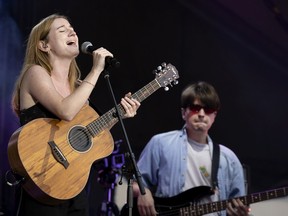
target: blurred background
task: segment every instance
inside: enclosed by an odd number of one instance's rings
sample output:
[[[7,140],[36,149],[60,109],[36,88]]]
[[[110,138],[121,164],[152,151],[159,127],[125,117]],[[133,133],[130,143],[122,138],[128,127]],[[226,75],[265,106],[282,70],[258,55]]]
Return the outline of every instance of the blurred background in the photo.
[[[7,146],[10,136],[19,126],[18,120],[11,111],[10,102],[13,87],[22,65],[26,42],[31,28],[43,18],[53,13],[58,13],[68,16],[79,38],[79,44],[89,40],[96,47],[104,47],[111,51],[122,65],[110,72],[110,79],[117,101],[128,91],[135,92],[154,79],[153,70],[163,62],[170,63],[176,67],[180,76],[178,85],[172,86],[166,92],[162,87],[144,101],[135,118],[123,121],[136,159],[153,134],[181,128],[183,123],[180,113],[180,93],[185,86],[193,81],[204,80],[214,85],[220,96],[222,106],[210,134],[215,141],[228,147],[234,151],[246,168],[249,185],[249,192],[256,192],[286,186],[288,182],[288,146],[286,134],[288,130],[288,84],[288,0],[244,0],[240,1],[218,0],[209,1],[195,0],[149,0],[140,2],[129,0],[116,1],[112,0],[99,1],[95,0],[70,1],[66,0],[0,0],[0,156],[0,214],[15,215],[15,188],[6,185],[5,174],[10,169],[7,157]],[[122,162],[122,156],[127,150],[127,144],[121,126],[117,123],[111,131],[115,141],[122,140],[115,153],[105,160],[95,162],[91,170],[88,187],[94,215],[103,200],[107,199],[107,189],[99,183],[99,170],[112,164],[118,170]],[[91,97],[92,101],[103,114],[114,106],[105,79],[101,76]],[[80,53],[77,59],[84,78],[92,64],[91,56]],[[111,160],[115,156],[120,160],[119,165]]]

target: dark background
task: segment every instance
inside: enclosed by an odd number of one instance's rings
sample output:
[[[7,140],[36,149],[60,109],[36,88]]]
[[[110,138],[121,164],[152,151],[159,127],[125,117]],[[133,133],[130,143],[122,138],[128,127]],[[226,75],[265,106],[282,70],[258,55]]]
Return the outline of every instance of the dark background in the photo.
[[[172,87],[166,92],[162,88],[143,101],[136,117],[124,121],[130,143],[137,159],[141,151],[153,134],[183,127],[179,106],[181,90],[189,83],[198,80],[205,80],[214,85],[220,96],[222,106],[210,134],[214,140],[232,149],[238,156],[242,163],[249,167],[250,179],[249,187],[251,192],[261,191],[286,185],[288,181],[288,145],[286,141],[288,110],[287,94],[288,66],[287,58],[288,50],[288,0],[244,0],[240,1],[218,0],[209,1],[195,0],[155,0],[139,1],[125,0],[119,1],[107,0],[103,1],[31,0],[0,0],[0,33],[1,114],[0,173],[1,181],[0,210],[8,215],[12,212],[14,189],[7,186],[4,176],[9,167],[7,157],[7,145],[9,137],[18,126],[17,118],[11,113],[10,104],[11,92],[22,63],[26,40],[31,29],[41,19],[53,13],[60,13],[68,16],[78,35],[80,44],[85,41],[91,41],[95,47],[103,46],[112,52],[121,63],[121,67],[112,71],[109,77],[118,101],[128,91],[135,92],[154,79],[153,70],[163,62],[171,63],[179,70],[179,84]],[[92,95],[91,99],[103,113],[109,110],[113,105],[105,79],[101,76]],[[91,56],[80,54],[77,59],[84,76],[90,69],[92,61]],[[124,139],[119,123],[111,131],[115,140]],[[95,188],[94,173],[91,172],[91,188]],[[91,203],[98,203],[101,197],[91,197]],[[126,140],[121,145],[121,152],[125,152]]]

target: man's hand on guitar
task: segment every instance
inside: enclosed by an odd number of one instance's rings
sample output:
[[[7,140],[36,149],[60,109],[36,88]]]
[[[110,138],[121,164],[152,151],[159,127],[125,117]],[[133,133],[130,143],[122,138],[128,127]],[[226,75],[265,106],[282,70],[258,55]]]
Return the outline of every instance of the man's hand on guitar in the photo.
[[[138,211],[140,216],[156,216],[157,214],[154,204],[154,200],[152,195],[149,189],[145,189],[146,193],[145,195],[139,195],[137,201],[137,205]]]
[[[249,211],[250,211],[249,207],[248,207],[242,203],[240,199],[232,199],[232,203],[228,203],[227,210],[227,215],[232,216],[249,216]]]
[[[129,93],[125,95],[125,97],[121,99],[121,104],[125,110],[124,118],[134,117],[137,113],[137,111],[140,106],[140,102],[139,102],[135,99],[131,97],[131,93]]]

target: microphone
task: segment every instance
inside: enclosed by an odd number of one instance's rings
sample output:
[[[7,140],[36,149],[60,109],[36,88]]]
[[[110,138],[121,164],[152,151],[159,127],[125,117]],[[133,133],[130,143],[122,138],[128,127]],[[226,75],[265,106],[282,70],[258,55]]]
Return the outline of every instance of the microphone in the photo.
[[[81,47],[81,51],[86,54],[92,54],[93,51],[97,49],[97,48],[94,47],[91,42],[85,41],[87,42],[82,43]],[[105,57],[105,67],[110,66],[116,68],[120,66],[120,62],[117,59],[110,56],[106,56],[108,57]]]

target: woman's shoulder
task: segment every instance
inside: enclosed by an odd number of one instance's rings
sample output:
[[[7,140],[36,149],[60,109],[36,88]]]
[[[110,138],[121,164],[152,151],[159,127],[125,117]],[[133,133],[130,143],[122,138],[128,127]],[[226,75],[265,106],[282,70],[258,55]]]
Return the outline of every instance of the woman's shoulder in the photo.
[[[28,74],[32,74],[30,73],[34,74],[36,72],[38,74],[40,73],[38,72],[43,72],[47,73],[47,70],[41,66],[40,65],[32,64],[33,65],[28,65],[27,68],[26,73]]]
[[[36,79],[36,80],[40,81],[41,80],[46,77],[44,76],[49,76],[46,69],[39,65],[29,65],[31,66],[27,66],[26,69],[22,82],[24,81],[25,82],[32,80],[32,81]]]

